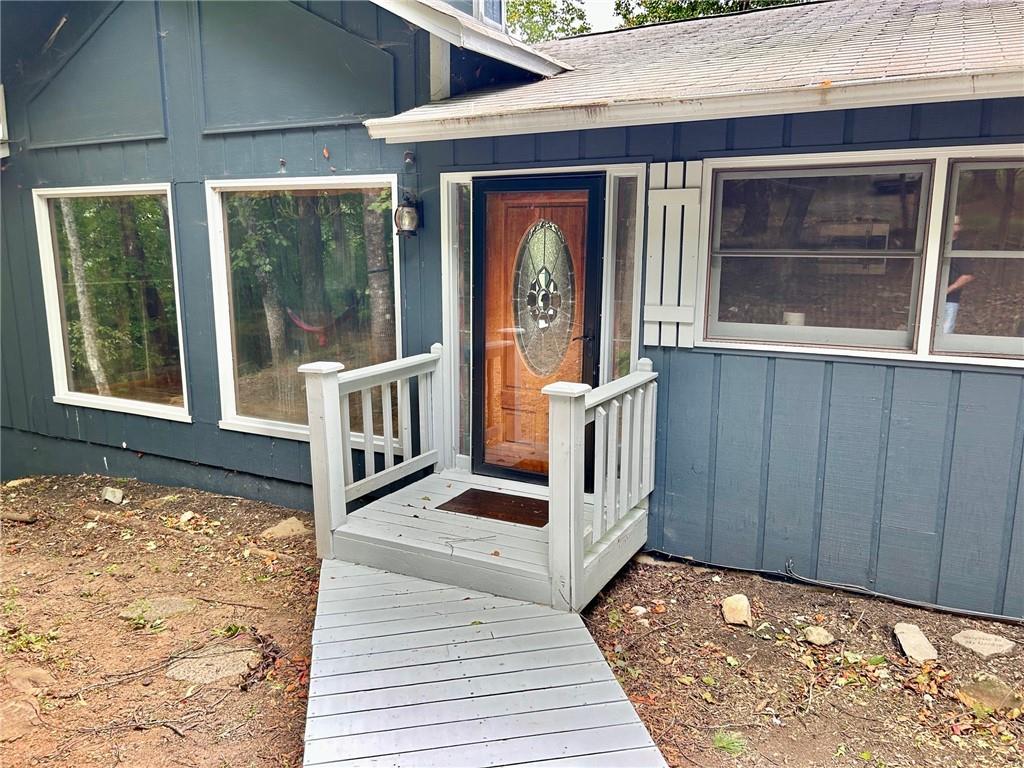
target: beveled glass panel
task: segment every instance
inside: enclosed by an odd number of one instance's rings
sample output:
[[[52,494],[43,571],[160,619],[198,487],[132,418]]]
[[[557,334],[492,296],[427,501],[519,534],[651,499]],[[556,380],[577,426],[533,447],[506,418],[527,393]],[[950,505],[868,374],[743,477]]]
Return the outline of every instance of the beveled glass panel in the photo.
[[[166,196],[162,194],[58,198],[49,201],[59,289],[69,391],[176,406],[184,403],[170,229]]]
[[[573,263],[563,233],[553,221],[541,220],[532,226],[523,237],[514,268],[513,295],[513,316],[516,322],[515,339],[520,353],[531,371],[540,376],[547,376],[559,368],[568,350],[572,333],[575,308],[575,279]]]
[[[615,180],[614,195],[614,287],[612,331],[612,354],[610,379],[623,376],[630,372],[632,359],[633,311],[637,226],[636,212],[638,181],[637,177],[620,177]]]

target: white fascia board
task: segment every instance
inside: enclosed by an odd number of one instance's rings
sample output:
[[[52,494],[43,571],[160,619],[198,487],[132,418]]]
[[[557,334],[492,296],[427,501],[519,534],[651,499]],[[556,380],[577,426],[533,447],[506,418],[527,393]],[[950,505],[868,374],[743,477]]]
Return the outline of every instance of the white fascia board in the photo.
[[[882,81],[828,88],[819,87],[655,102],[593,103],[575,106],[567,105],[521,112],[487,114],[452,118],[428,118],[429,108],[421,108],[392,117],[367,120],[364,124],[373,140],[383,138],[389,143],[471,138],[656,124],[920,103],[1024,96],[1024,71]],[[422,116],[414,114],[422,109]]]
[[[376,5],[456,47],[465,48],[548,78],[572,68],[532,49],[497,30],[487,33],[465,26],[455,14],[455,9],[450,13],[410,0],[372,0]]]

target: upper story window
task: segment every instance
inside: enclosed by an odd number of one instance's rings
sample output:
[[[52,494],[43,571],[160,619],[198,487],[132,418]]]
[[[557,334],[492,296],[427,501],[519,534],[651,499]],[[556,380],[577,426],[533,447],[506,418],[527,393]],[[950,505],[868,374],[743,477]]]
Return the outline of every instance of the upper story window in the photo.
[[[397,279],[392,177],[352,177],[348,179],[271,181],[209,182],[211,232],[223,419],[222,425],[255,432],[301,437],[307,423],[304,379],[297,371],[301,364],[322,360],[337,361],[352,369],[396,359],[398,351]],[[353,414],[353,423],[362,424],[358,414]]]
[[[116,187],[34,190],[56,401],[187,421],[169,194],[168,185],[137,185]]]
[[[754,171],[726,171],[716,174],[707,334],[709,338],[909,349],[913,344],[924,239],[925,215],[931,164],[919,164]]]
[[[504,28],[504,4],[503,0],[474,0],[474,15],[481,20],[491,23],[499,27]]]
[[[983,162],[956,162],[952,164],[940,269],[933,348],[940,352],[1024,355],[1024,161],[995,160]]]

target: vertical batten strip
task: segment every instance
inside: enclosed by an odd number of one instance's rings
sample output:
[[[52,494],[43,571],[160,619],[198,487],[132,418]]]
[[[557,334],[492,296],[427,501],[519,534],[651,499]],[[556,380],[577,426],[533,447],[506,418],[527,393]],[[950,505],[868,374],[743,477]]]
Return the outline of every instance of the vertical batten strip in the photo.
[[[648,229],[645,298],[646,303],[651,304],[659,302],[662,292],[663,250],[663,233],[665,222],[665,206],[648,204]],[[649,190],[664,189],[667,170],[665,163],[652,163],[650,167]],[[660,323],[645,319],[643,326],[643,344],[647,346],[656,346],[660,344]]]
[[[683,237],[683,224],[685,207],[672,205],[662,208],[664,220],[663,263],[663,277],[660,298],[662,306],[679,306],[681,263],[684,244]],[[684,172],[684,162],[669,162],[667,170],[665,189],[678,189],[683,186]],[[677,346],[677,324],[673,322],[662,322],[660,332],[662,346]]]
[[[387,382],[381,385],[382,421],[382,428],[384,444],[384,464],[385,468],[390,468],[394,466],[394,456],[393,413],[391,390],[391,383]]]
[[[608,427],[607,412],[603,406],[597,406],[595,410],[594,427],[594,486],[593,529],[592,542],[596,543],[604,533],[605,503],[605,471],[607,431]]]
[[[375,473],[374,429],[373,424],[372,393],[372,389],[368,388],[360,391],[362,417],[364,465],[364,477],[369,477]]]

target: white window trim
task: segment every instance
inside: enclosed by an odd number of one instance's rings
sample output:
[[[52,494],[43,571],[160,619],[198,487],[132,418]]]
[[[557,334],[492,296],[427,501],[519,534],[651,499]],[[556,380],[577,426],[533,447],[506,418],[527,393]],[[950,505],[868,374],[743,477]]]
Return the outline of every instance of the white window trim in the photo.
[[[1024,144],[995,144],[944,147],[757,156],[745,156],[705,159],[701,199],[709,201],[701,210],[697,293],[697,311],[695,319],[695,348],[814,354],[831,357],[866,358],[996,367],[1024,368],[1024,360],[995,355],[969,355],[937,352],[931,347],[937,302],[935,297],[941,268],[946,198],[950,162],[1016,157],[1024,153]],[[734,341],[708,337],[707,319],[710,299],[711,245],[713,218],[713,186],[716,171],[746,169],[756,170],[893,163],[902,161],[932,162],[933,166],[918,297],[918,314],[912,333],[913,349],[901,350],[874,347],[832,346],[801,342],[774,342]]]
[[[218,426],[224,430],[309,442],[309,427],[305,425],[247,416],[238,413],[234,377],[235,366],[230,303],[230,271],[221,192],[290,190],[340,190],[364,188],[370,186],[387,187],[391,190],[392,211],[398,201],[399,190],[397,174],[372,174],[322,177],[284,177],[212,180],[205,181],[216,343],[221,414]],[[401,272],[400,238],[392,226],[396,358],[402,358]],[[351,442],[354,448],[362,448],[364,439],[362,433],[351,432]],[[374,445],[383,449],[383,437],[375,436]]]
[[[496,21],[487,16],[485,12],[485,0],[473,0],[473,15],[478,21],[504,31],[507,25],[507,6],[505,0],[501,2],[502,16],[501,21]]]
[[[632,176],[637,178],[637,230],[634,266],[631,354],[631,369],[635,370],[640,352],[640,332],[647,175],[647,163],[543,167],[440,173],[440,190],[443,354],[441,364],[445,384],[443,421],[444,427],[444,465],[470,471],[471,458],[458,452],[459,418],[459,339],[457,266],[458,254],[452,226],[455,209],[452,204],[456,185],[471,184],[474,178],[485,177],[604,172],[606,176],[604,243],[599,362],[599,384],[606,384],[612,352],[611,325],[614,285],[614,210],[613,183],[615,178]]]
[[[170,183],[147,183],[143,184],[109,185],[51,188],[36,188],[32,190],[44,299],[54,390],[53,401],[60,404],[98,409],[187,423],[192,421],[189,408],[182,307],[177,260],[172,188]],[[176,406],[74,391],[70,390],[67,373],[67,352],[65,347],[55,247],[53,241],[49,201],[56,198],[69,197],[107,197],[140,195],[158,194],[166,196],[167,206],[172,277],[174,290],[183,405]]]

